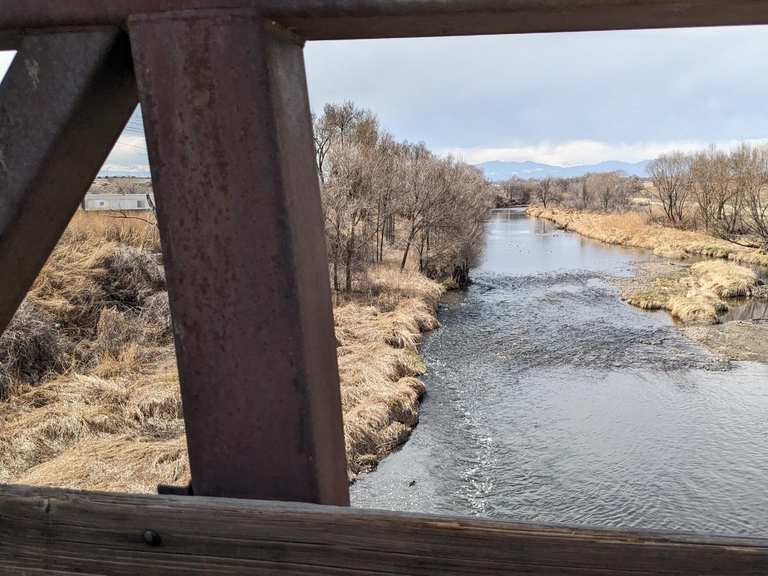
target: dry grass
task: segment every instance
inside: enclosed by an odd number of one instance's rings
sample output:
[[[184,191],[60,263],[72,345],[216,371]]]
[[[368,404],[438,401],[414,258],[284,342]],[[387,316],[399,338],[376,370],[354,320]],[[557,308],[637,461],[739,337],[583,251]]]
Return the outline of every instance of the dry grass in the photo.
[[[426,367],[416,352],[422,333],[438,327],[435,310],[443,288],[415,272],[401,272],[395,267],[386,265],[371,269],[369,273],[370,291],[358,302],[352,302],[336,308],[334,312],[348,463],[351,478],[371,469],[383,458],[406,439],[417,422],[420,399],[426,389],[416,377],[424,373]]]
[[[156,231],[142,222],[89,214],[78,214],[63,237],[8,331],[0,339],[0,383],[8,393],[0,408],[0,481],[90,489],[141,492],[154,492],[158,483],[181,484],[189,479],[180,395],[170,328],[170,317]],[[418,274],[386,265],[371,270],[364,291],[335,311],[342,396],[350,478],[374,467],[379,460],[406,439],[418,418],[418,407],[425,388],[416,377],[426,370],[416,350],[422,332],[436,327],[435,308],[443,288]]]
[[[693,256],[731,260],[740,264],[768,266],[768,254],[756,249],[744,248],[700,232],[681,230],[649,223],[646,215],[635,213],[605,214],[563,209],[555,209],[533,206],[527,211],[533,216],[550,220],[581,235],[610,244],[648,249],[658,256],[681,259]]]
[[[646,216],[634,213],[608,214],[531,207],[528,214],[553,221],[567,229],[587,237],[611,244],[648,249],[658,256],[679,259],[695,256],[715,259],[692,264],[689,269],[658,276],[625,294],[626,300],[632,305],[649,310],[665,309],[684,324],[718,324],[720,314],[728,310],[728,305],[723,298],[750,297],[759,284],[757,274],[751,269],[736,263],[768,265],[768,255],[756,250],[741,248],[702,233],[685,231],[649,224]]]
[[[715,324],[719,323],[719,318],[718,314],[728,310],[728,305],[723,301],[713,292],[709,290],[701,288],[693,288],[682,294],[669,299],[668,308],[671,314],[685,324],[695,325],[696,324]]]
[[[696,277],[700,286],[704,289],[712,292],[720,298],[748,297],[752,295],[752,291],[758,284],[758,276],[752,269],[725,261],[714,260],[695,263],[690,269],[691,274]]]
[[[632,305],[649,310],[665,309],[684,324],[716,324],[720,322],[719,315],[728,310],[728,304],[722,299],[727,298],[750,296],[758,284],[757,275],[750,269],[730,262],[714,260],[697,263],[686,270],[658,276],[625,294],[625,299]]]

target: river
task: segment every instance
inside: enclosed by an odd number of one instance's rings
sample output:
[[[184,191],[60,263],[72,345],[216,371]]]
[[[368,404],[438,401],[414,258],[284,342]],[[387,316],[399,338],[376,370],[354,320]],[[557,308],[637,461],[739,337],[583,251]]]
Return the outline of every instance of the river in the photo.
[[[496,211],[487,225],[484,254],[473,274],[474,284],[466,293],[449,295],[439,310],[442,327],[427,337],[421,350],[429,369],[424,379],[428,389],[418,426],[407,443],[352,486],[352,505],[369,508],[478,516],[519,521],[580,526],[677,530],[705,533],[768,535],[768,366],[754,363],[722,363],[680,334],[666,313],[642,312],[621,302],[610,278],[629,275],[637,263],[654,258],[645,252],[604,245],[555,228],[550,223],[529,218],[519,210]]]

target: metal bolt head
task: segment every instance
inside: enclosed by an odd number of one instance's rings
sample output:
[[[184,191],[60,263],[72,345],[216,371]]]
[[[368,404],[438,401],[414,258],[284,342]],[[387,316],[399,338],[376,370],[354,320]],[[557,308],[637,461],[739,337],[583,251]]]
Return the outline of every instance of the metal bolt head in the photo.
[[[159,546],[162,542],[160,535],[155,530],[148,529],[143,532],[143,538],[146,544],[152,546]]]

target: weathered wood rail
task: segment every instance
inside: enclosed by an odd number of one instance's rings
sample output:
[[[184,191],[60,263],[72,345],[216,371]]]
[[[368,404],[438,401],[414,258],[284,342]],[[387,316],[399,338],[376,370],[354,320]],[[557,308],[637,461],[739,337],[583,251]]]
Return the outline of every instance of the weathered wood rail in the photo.
[[[603,576],[607,574],[631,576],[694,574],[703,576],[742,575],[765,576],[768,559],[768,539],[724,538],[642,532],[618,532],[559,528],[450,517],[409,515],[306,504],[175,496],[144,496],[67,492],[62,490],[5,487],[0,496],[0,572],[20,574],[109,574],[122,575],[229,574],[436,575],[477,574]]]
[[[266,503],[263,499],[345,506],[349,501],[325,248],[302,48],[306,40],[542,32],[695,26],[768,24],[767,0],[0,0],[0,49],[19,50],[0,91],[0,330],[5,328],[87,190],[138,101],[142,103],[174,327],[192,477],[191,486],[176,489],[195,497],[108,495],[0,486],[0,572],[6,574],[418,574],[651,575],[768,575],[767,540],[598,531],[371,512],[306,504]]]

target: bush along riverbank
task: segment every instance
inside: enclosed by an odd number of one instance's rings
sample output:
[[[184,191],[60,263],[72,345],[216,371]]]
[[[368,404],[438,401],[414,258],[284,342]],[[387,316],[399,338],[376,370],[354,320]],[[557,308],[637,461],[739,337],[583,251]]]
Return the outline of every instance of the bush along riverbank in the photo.
[[[114,491],[155,492],[158,483],[179,484],[189,480],[183,418],[164,275],[156,229],[152,224],[102,215],[77,214],[12,323],[0,339],[0,482]],[[416,423],[424,386],[417,378],[426,368],[417,351],[423,332],[437,328],[436,308],[444,287],[412,270],[399,271],[399,260],[370,267],[358,290],[334,308],[346,445],[350,480],[370,469],[407,438]]]
[[[666,310],[680,323],[682,331],[723,359],[768,361],[768,324],[741,321],[722,324],[724,315],[734,303],[734,299],[755,298],[768,298],[768,288],[756,271],[768,266],[768,256],[759,250],[734,246],[727,242],[700,232],[684,231],[647,223],[645,216],[635,213],[608,214],[533,206],[528,209],[528,215],[549,220],[566,230],[610,244],[651,250],[655,255],[669,260],[667,264],[655,263],[640,267],[636,276],[628,280],[618,280],[622,298],[630,304],[644,310]],[[690,265],[684,261],[692,258],[701,260]]]

